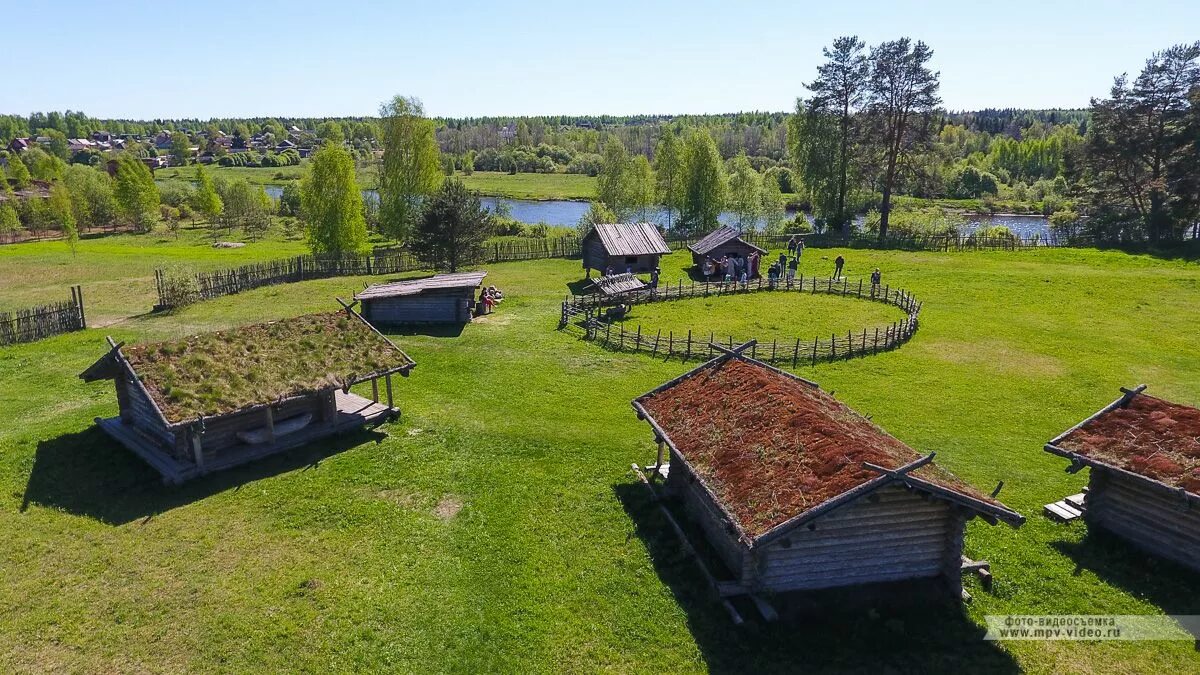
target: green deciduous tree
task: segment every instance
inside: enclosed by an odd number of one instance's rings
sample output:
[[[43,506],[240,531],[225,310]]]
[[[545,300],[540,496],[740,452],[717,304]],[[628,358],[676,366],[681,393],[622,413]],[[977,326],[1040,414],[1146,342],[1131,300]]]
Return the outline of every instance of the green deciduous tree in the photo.
[[[74,217],[78,225],[83,228],[92,228],[112,225],[118,216],[118,209],[114,197],[112,180],[104,170],[81,165],[70,165],[65,173],[64,181],[69,189]]]
[[[22,228],[21,222],[17,211],[10,205],[8,201],[0,202],[0,236],[9,239],[15,238],[17,234]]]
[[[63,183],[56,183],[51,188],[47,206],[51,218],[59,224],[63,233],[64,239],[71,249],[73,256],[76,252],[76,246],[79,240],[79,231],[72,205],[72,196],[68,188]]]
[[[321,147],[312,157],[300,187],[301,211],[307,226],[307,239],[309,247],[314,253],[333,253],[356,252],[365,248],[367,241],[367,230],[362,208],[362,194],[356,180],[353,157],[340,146],[328,144]]]
[[[191,197],[191,204],[193,209],[209,221],[214,221],[221,215],[223,208],[223,203],[208,172],[198,164],[195,176],[196,188]]]
[[[326,121],[319,125],[316,131],[317,137],[326,143],[341,144],[345,141],[345,136],[342,125],[335,121]]]
[[[607,224],[614,223],[618,221],[617,215],[602,202],[594,201],[590,203],[589,209],[581,218],[577,225],[578,234],[581,238],[585,236],[598,224]]]
[[[681,210],[684,193],[682,148],[677,136],[672,130],[665,128],[657,144],[655,152],[656,202],[666,210],[668,219],[667,230],[673,227],[673,214]]]
[[[870,140],[878,155],[878,181],[882,194],[880,209],[879,239],[886,238],[892,205],[891,199],[904,158],[929,137],[929,117],[938,102],[939,74],[927,66],[934,52],[923,42],[903,38],[882,43],[872,49],[869,57],[870,73],[867,83],[867,109],[870,125]]]
[[[726,184],[722,161],[715,142],[710,134],[704,129],[691,129],[684,142],[684,191],[681,212],[681,226],[689,232],[698,232],[715,228],[726,201]]]
[[[121,216],[138,230],[144,232],[151,229],[158,215],[160,202],[159,194],[150,171],[139,159],[123,153],[118,159],[114,190],[114,196]]]
[[[171,155],[176,165],[183,166],[187,164],[191,157],[191,142],[187,134],[182,132],[177,131],[172,133],[170,139]]]
[[[8,156],[8,165],[6,170],[7,176],[13,183],[16,189],[23,189],[29,187],[31,180],[31,176],[27,167],[18,154],[14,153]]]
[[[627,219],[632,213],[631,161],[624,145],[616,136],[610,136],[605,143],[600,171],[597,177],[597,196],[599,201],[607,205],[616,215],[619,222]]]
[[[457,179],[450,178],[445,180],[441,189],[427,199],[423,207],[421,217],[410,241],[411,250],[417,258],[431,268],[453,272],[482,261],[486,253],[485,242],[494,229],[491,213],[483,207],[478,194],[469,190]]]
[[[384,152],[379,174],[380,213],[381,229],[390,237],[401,240],[407,236],[420,213],[420,205],[422,198],[438,190],[443,178],[433,122],[423,117],[423,107],[418,99],[397,96],[381,107],[382,144]]]
[[[737,228],[744,230],[753,229],[762,214],[763,199],[762,192],[762,179],[753,168],[744,152],[730,160],[728,172],[728,196],[725,208],[735,216]]]

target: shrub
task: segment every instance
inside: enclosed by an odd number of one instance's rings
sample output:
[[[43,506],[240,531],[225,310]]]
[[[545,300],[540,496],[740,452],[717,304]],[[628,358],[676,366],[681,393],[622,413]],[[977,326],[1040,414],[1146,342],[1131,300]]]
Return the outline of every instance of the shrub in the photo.
[[[174,309],[184,307],[200,300],[200,289],[194,272],[184,267],[171,267],[164,270],[161,280],[161,300],[169,308]]]

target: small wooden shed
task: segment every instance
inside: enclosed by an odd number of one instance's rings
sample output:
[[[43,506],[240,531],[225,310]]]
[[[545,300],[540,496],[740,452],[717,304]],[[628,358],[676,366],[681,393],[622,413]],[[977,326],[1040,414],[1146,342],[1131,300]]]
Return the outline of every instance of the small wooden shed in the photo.
[[[479,289],[486,275],[486,271],[438,274],[431,277],[374,285],[356,294],[353,298],[362,303],[362,315],[373,324],[383,325],[446,324],[470,322],[473,315]]]
[[[614,273],[649,273],[659,266],[661,256],[669,254],[670,249],[654,224],[650,223],[596,224],[582,240],[582,256],[586,277],[594,269],[603,273],[611,267]]]
[[[628,273],[617,274],[599,277],[592,282],[593,288],[606,300],[619,300],[635,295],[645,290],[648,286],[635,275]]]
[[[328,314],[317,314],[190,337],[176,341],[126,347],[109,339],[110,350],[79,376],[86,381],[114,380],[120,415],[96,421],[100,428],[155,468],[167,483],[178,483],[306,444],[316,440],[394,418],[400,413],[393,403],[391,375],[407,376],[415,364],[410,357],[351,310]],[[371,381],[372,399],[349,392],[351,385]],[[380,402],[380,378],[385,383],[386,403]]]
[[[957,600],[962,594],[964,524],[973,517],[1019,526],[1025,518],[932,463],[933,454],[921,455],[809,381],[740,354],[746,345],[726,353],[632,401],[639,418],[649,422],[659,446],[659,460],[653,472],[666,477],[666,494],[681,499],[685,514],[696,523],[732,578],[714,581],[721,596],[811,590],[929,579]],[[669,462],[663,463],[664,446],[669,449]]]
[[[718,260],[724,256],[733,254],[742,257],[748,257],[752,254],[766,255],[768,251],[745,241],[740,231],[730,226],[722,226],[707,235],[689,247],[694,264],[701,265],[707,257]]]
[[[1045,445],[1045,451],[1070,459],[1069,473],[1091,467],[1083,505],[1083,516],[1089,527],[1100,527],[1151,553],[1200,572],[1200,409],[1159,399],[1144,393],[1145,384],[1132,389],[1123,388],[1121,397]]]

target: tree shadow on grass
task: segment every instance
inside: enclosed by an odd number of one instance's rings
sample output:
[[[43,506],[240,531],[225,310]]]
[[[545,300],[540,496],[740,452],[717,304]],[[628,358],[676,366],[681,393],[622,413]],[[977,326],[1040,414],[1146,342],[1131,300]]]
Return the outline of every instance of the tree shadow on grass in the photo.
[[[1200,615],[1200,576],[1175,563],[1152,555],[1099,527],[1091,527],[1081,541],[1059,540],[1050,545],[1076,563],[1075,576],[1087,569],[1108,583],[1122,589],[1137,597],[1145,599],[1159,607],[1169,615]]]
[[[295,470],[316,468],[323,459],[371,441],[379,442],[387,436],[379,431],[365,429],[352,433],[319,440],[304,447],[287,451],[227,470],[200,477],[179,486],[164,485],[158,473],[95,425],[86,430],[39,442],[21,506],[22,512],[34,504],[93,518],[112,525],[119,525],[141,519],[148,520],[156,515],[254,481]]]
[[[968,619],[960,606],[932,590],[928,583],[882,585],[862,592],[830,591],[772,596],[771,602],[782,618],[767,624],[747,599],[733,600],[746,623],[736,627],[690,556],[686,555],[661,513],[641,483],[614,484],[614,493],[635,525],[637,535],[644,542],[657,573],[687,615],[688,625],[711,673],[772,672],[936,672],[1019,673],[1019,665],[995,643],[983,640],[984,630]],[[707,563],[715,557],[704,550],[703,541],[689,532],[689,537]]]

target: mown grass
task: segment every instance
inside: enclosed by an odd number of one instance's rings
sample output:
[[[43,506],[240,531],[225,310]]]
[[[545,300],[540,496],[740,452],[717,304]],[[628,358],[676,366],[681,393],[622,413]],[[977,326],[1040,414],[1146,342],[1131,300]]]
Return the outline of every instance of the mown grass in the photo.
[[[507,296],[498,312],[452,336],[413,334],[393,337],[419,364],[395,389],[405,419],[368,434],[290,454],[174,489],[159,487],[152,471],[94,429],[91,418],[117,412],[111,387],[81,384],[75,375],[103,352],[103,333],[131,341],[156,340],[325,309],[369,279],[345,278],[266,288],[199,304],[169,316],[139,316],[113,326],[0,350],[0,656],[4,671],[310,671],[369,670],[488,672],[670,671],[1193,672],[1200,663],[1191,643],[983,642],[983,616],[1012,613],[1200,613],[1200,579],[1075,525],[1053,525],[1040,515],[1041,504],[1080,490],[1086,476],[1064,474],[1062,461],[1041,451],[1042,443],[1112,399],[1118,385],[1147,381],[1154,395],[1200,404],[1200,362],[1195,356],[1200,267],[1117,252],[1075,251],[946,254],[809,250],[804,263],[817,269],[841,251],[853,277],[878,265],[886,278],[926,301],[915,339],[889,354],[799,369],[920,452],[937,451],[940,464],[984,491],[1005,480],[1001,499],[1030,518],[1021,530],[971,523],[966,554],[991,561],[996,581],[992,594],[967,581],[976,600],[962,611],[925,604],[910,609],[832,610],[823,619],[733,628],[627,470],[653,457],[652,433],[630,410],[628,401],[691,366],[641,355],[609,353],[555,329],[559,301],[581,272],[577,261],[551,260],[490,266],[489,277]],[[115,294],[136,256],[204,260],[209,249],[162,244],[131,253],[98,252]],[[70,255],[16,247],[0,261],[9,279],[51,272]],[[664,263],[664,281],[678,279],[688,260],[678,253]],[[108,306],[144,311],[149,304],[110,300]]]
[[[678,337],[692,331],[697,340],[707,341],[710,335],[725,343],[731,336],[736,344],[754,338],[768,347],[774,340],[789,348],[799,338],[804,345],[817,337],[828,341],[833,334],[844,340],[849,330],[858,338],[866,328],[873,336],[873,331],[904,319],[904,312],[892,306],[869,301],[821,294],[779,291],[775,292],[755,292],[636,305],[622,322],[627,330],[634,330],[640,325],[644,334],[654,336],[660,329],[664,338],[670,334]]]

